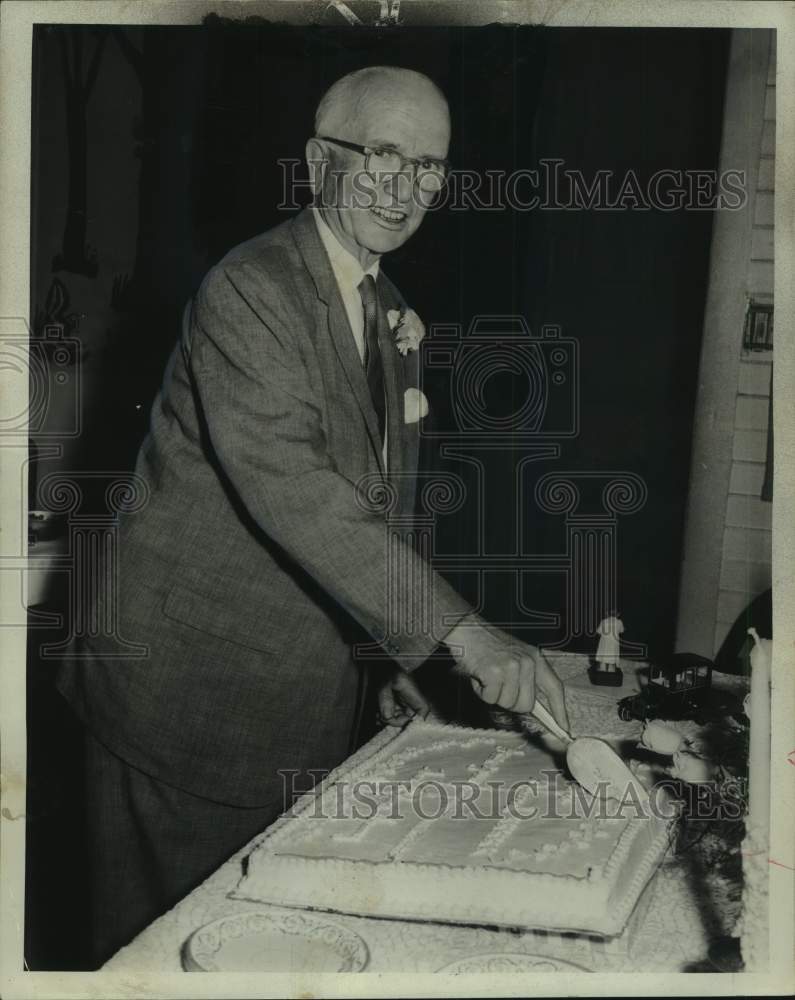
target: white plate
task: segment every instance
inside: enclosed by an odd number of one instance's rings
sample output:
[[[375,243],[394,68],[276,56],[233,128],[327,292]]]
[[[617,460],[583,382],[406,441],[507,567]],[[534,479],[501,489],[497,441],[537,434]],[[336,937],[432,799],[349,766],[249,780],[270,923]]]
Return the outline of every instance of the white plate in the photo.
[[[545,956],[516,953],[489,953],[460,959],[442,968],[439,972],[454,974],[492,973],[500,974],[507,973],[589,972],[590,970],[561,959]]]
[[[183,966],[187,971],[226,972],[361,972],[368,962],[369,954],[366,944],[358,934],[332,922],[300,912],[279,912],[249,911],[218,919],[194,932],[183,947]]]

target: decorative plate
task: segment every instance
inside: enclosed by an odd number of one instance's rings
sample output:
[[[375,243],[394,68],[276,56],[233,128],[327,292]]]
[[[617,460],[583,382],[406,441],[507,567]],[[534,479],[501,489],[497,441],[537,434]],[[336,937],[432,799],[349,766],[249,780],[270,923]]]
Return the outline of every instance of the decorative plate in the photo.
[[[361,972],[369,960],[368,947],[358,934],[334,923],[299,912],[277,912],[249,911],[218,919],[195,931],[183,946],[183,966],[188,971],[223,972]]]
[[[437,971],[452,974],[493,973],[499,974],[510,973],[589,972],[590,970],[567,961],[553,957],[515,953],[488,953],[460,959]]]

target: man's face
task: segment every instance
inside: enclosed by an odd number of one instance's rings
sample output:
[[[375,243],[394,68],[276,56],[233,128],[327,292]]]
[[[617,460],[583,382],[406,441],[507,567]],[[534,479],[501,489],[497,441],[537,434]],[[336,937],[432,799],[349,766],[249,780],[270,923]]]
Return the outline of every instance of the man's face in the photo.
[[[413,166],[407,165],[403,174],[382,176],[372,179],[364,175],[365,158],[361,153],[323,142],[323,150],[329,161],[323,184],[323,217],[339,240],[366,266],[376,257],[398,248],[417,230],[424,216],[428,199],[413,182]],[[375,94],[361,101],[342,131],[332,137],[371,147],[388,147],[407,157],[421,159],[426,157],[441,160],[447,156],[450,133],[447,108],[437,94],[423,87],[393,87],[392,93]]]

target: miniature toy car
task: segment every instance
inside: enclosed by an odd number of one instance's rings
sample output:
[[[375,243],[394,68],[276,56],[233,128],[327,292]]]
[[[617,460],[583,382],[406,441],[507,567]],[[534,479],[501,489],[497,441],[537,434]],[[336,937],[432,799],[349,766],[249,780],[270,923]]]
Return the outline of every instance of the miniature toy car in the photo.
[[[621,699],[618,703],[618,714],[622,720],[639,719],[644,720],[657,718],[670,719],[691,718],[698,722],[706,717],[711,707],[710,698],[713,662],[696,654],[680,653],[673,655],[666,663],[650,665],[648,680],[638,693]]]

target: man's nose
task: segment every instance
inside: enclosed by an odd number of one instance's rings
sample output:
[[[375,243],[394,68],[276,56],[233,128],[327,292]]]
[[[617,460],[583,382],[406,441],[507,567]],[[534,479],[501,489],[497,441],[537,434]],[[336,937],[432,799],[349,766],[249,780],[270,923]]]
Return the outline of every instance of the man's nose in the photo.
[[[385,193],[391,197],[397,204],[408,204],[412,197],[414,183],[415,165],[406,165],[399,171],[386,175],[383,186]]]

